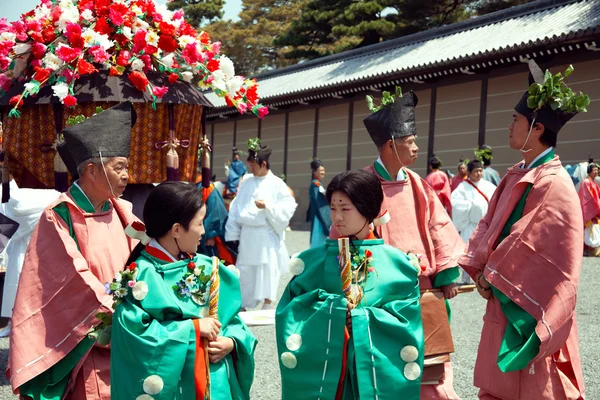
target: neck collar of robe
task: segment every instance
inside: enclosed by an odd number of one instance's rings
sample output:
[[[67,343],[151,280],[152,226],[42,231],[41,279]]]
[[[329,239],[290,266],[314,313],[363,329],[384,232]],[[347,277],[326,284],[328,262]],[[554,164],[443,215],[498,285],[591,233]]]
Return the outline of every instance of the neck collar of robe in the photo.
[[[543,157],[539,159],[529,168],[522,168],[523,162],[519,163],[512,167],[507,171],[507,175],[510,174],[515,174],[527,176],[531,172],[539,168],[545,169],[562,167],[559,160],[559,157],[554,154],[554,151],[551,151]],[[533,182],[533,177],[531,177],[531,183]],[[557,163],[552,162],[556,161]]]
[[[155,258],[159,259],[165,262],[177,262],[177,260],[169,254],[166,251],[155,239],[152,239],[145,248],[146,252]]]
[[[373,235],[371,240],[371,234],[364,240],[353,240],[352,243],[355,246],[369,246],[380,245],[384,244],[384,239],[378,239]],[[338,243],[337,239],[327,239],[325,245],[329,251],[333,250],[338,251]]]
[[[407,174],[402,167],[397,174],[401,174],[403,178],[402,180],[393,180],[383,164],[383,163],[378,160],[373,165],[376,173],[387,183],[408,183]]]
[[[159,250],[151,247],[146,246],[146,248],[142,251],[142,255],[154,264],[158,269],[163,270],[167,270],[180,268],[189,264],[190,262],[195,261],[196,257],[188,259],[175,262],[169,259],[167,255],[163,253]]]
[[[83,191],[76,181],[69,189],[69,193],[71,197],[77,206],[82,209],[83,212],[92,214],[97,212],[87,196]],[[107,200],[104,204],[101,212],[106,212],[110,210],[110,201]]]

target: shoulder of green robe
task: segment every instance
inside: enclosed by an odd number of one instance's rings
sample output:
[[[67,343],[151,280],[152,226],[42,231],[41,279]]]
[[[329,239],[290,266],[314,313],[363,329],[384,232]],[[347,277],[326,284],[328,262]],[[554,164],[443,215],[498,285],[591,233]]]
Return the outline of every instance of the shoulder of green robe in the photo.
[[[377,257],[380,257],[398,268],[402,274],[410,277],[414,276],[416,280],[418,276],[418,271],[411,263],[409,256],[401,250],[386,244],[372,247],[373,255],[373,260],[377,263]]]
[[[288,265],[290,272],[296,277],[302,275],[308,275],[324,263],[326,256],[326,245],[321,246],[306,250],[292,256]]]

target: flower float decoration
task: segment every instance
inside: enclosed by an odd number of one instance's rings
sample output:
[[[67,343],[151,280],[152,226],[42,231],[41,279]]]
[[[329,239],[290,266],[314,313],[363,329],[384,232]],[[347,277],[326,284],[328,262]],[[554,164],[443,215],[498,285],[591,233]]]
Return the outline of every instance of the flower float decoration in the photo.
[[[136,89],[144,93],[153,101],[153,105],[168,92],[169,86],[156,86],[147,78],[148,71],[156,71],[167,76],[170,84],[180,81],[192,83],[200,90],[212,89],[216,95],[225,99],[227,104],[242,113],[251,112],[261,119],[268,114],[268,108],[260,104],[257,80],[236,76],[233,62],[220,51],[221,43],[212,41],[207,32],[198,32],[186,22],[182,10],[170,11],[163,5],[156,5],[153,0],[42,0],[35,9],[21,16],[21,20],[9,23],[6,19],[0,19],[0,95],[4,95],[17,82],[25,82],[23,92],[10,99],[11,110],[8,116],[19,117],[23,100],[38,93],[41,87],[48,85],[63,105],[71,108],[78,103],[73,90],[77,79],[84,75],[107,71],[110,76],[126,76]]]

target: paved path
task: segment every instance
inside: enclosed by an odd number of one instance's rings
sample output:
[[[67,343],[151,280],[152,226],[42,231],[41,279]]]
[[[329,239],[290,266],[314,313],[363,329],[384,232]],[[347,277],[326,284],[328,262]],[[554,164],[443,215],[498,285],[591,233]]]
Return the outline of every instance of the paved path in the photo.
[[[600,337],[597,333],[597,329],[600,325],[600,315],[597,311],[598,299],[595,292],[600,286],[600,260],[585,258],[580,285],[577,311],[583,367],[588,399],[600,399],[600,365],[597,361],[600,357]],[[455,391],[464,399],[476,399],[477,390],[472,386],[473,371],[479,336],[482,326],[482,316],[484,312],[484,301],[475,293],[459,296],[451,301],[453,312],[452,327],[456,352],[453,356]],[[259,340],[256,355],[257,370],[252,392],[252,398],[259,400],[281,400],[279,375],[276,346],[274,339],[274,326],[251,328]],[[307,232],[290,232],[287,236],[287,242],[290,253],[300,252],[308,246],[309,238]],[[4,374],[0,374],[0,400],[17,399],[11,393]],[[0,370],[4,371],[8,353],[8,339],[0,339]],[[287,275],[282,280],[280,290],[284,288],[291,276]]]

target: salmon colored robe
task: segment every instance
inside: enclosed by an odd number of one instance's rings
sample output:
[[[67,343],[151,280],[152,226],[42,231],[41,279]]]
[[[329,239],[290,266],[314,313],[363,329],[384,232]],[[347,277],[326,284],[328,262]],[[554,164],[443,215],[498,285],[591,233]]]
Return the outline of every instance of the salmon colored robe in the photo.
[[[451,192],[453,192],[460,184],[461,183],[467,179],[467,176],[463,177],[459,175],[455,175],[450,181]]]
[[[134,219],[131,203],[121,200],[112,200],[108,211],[90,214],[82,211],[67,193],[63,193],[56,201],[45,210],[32,237],[26,254],[13,314],[10,344],[9,366],[7,372],[13,391],[17,394],[21,386],[55,365],[68,354],[86,337],[86,333],[99,322],[95,317],[96,312],[112,310],[112,296],[105,291],[104,283],[111,282],[117,272],[122,270],[133,248],[138,243],[125,236],[124,229]],[[94,345],[79,362],[72,372],[65,398],[77,400],[94,399],[110,400],[110,349]],[[71,237],[69,225],[52,209],[62,203],[67,204],[77,242]]]
[[[425,180],[434,190],[440,201],[451,218],[452,215],[451,194],[452,190],[451,189],[449,180],[447,175],[442,171],[438,170],[430,173],[426,176]]]
[[[586,178],[581,185],[578,193],[583,214],[583,220],[585,224],[600,217],[600,186],[589,178]]]
[[[583,220],[577,195],[570,178],[557,157],[536,168],[520,169],[521,163],[509,169],[490,202],[488,212],[471,236],[466,253],[458,262],[474,279],[479,272],[483,272],[485,279],[538,321],[535,332],[541,342],[538,354],[525,369],[503,373],[498,366],[498,355],[507,323],[498,300],[494,298],[488,301],[475,369],[474,384],[481,389],[480,396],[485,399],[521,400],[540,399],[556,400],[584,398],[584,387],[580,360],[575,313],[576,298],[583,253]],[[523,215],[512,227],[509,235],[497,246],[499,237],[510,215],[530,184],[533,185],[526,202]]]

